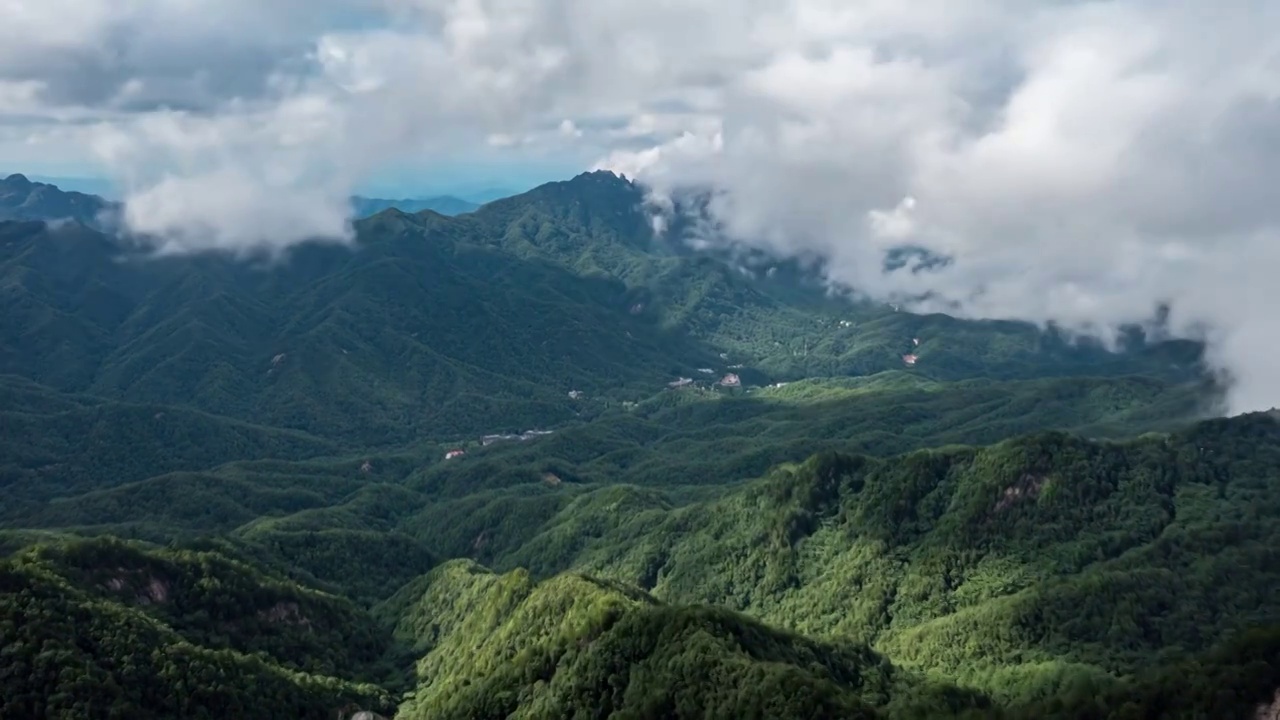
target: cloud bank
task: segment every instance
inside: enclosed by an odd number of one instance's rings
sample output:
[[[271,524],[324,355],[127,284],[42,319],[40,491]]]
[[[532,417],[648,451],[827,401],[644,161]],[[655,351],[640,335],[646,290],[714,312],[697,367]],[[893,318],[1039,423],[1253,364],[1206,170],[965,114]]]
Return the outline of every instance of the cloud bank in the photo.
[[[1157,305],[1168,304],[1171,333],[1210,339],[1211,359],[1233,375],[1233,410],[1280,406],[1280,374],[1272,370],[1280,290],[1271,277],[1280,267],[1280,201],[1280,4],[1252,0],[1194,4],[1134,1],[976,0],[970,2],[857,0],[295,0],[266,4],[241,0],[9,0],[17,8],[0,32],[0,151],[91,152],[128,191],[128,223],[164,239],[170,249],[278,247],[314,237],[346,238],[346,196],[385,163],[453,151],[557,154],[625,173],[650,187],[656,207],[684,187],[716,188],[708,213],[727,238],[785,255],[821,255],[832,281],[870,295],[964,316],[1017,318],[1097,331],[1151,317]],[[932,272],[882,272],[885,251],[901,245],[921,246],[953,260]]]

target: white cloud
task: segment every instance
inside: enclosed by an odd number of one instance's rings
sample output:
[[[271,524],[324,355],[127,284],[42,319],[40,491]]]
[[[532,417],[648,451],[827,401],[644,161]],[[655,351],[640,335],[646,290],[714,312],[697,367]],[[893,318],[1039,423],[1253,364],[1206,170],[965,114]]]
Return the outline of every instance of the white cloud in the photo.
[[[558,130],[561,135],[568,138],[578,138],[583,136],[583,131],[577,127],[575,123],[569,119],[563,119],[558,127]]]
[[[202,0],[9,0],[0,34],[0,119],[31,124],[26,133],[93,150],[131,190],[130,223],[180,249],[278,246],[313,236],[346,237],[345,196],[385,161],[511,139],[510,148],[595,149],[604,164],[650,184],[657,209],[668,192],[688,185],[718,189],[709,211],[733,239],[782,253],[823,255],[832,279],[881,299],[932,292],[958,313],[1102,327],[1147,318],[1158,302],[1173,301],[1172,327],[1185,335],[1213,326],[1215,359],[1236,374],[1235,409],[1280,405],[1280,375],[1269,371],[1275,325],[1266,308],[1280,301],[1268,274],[1280,263],[1280,209],[1274,190],[1280,151],[1280,4],[1246,0],[1197,5],[1148,1],[977,0],[970,2],[863,0],[403,0],[258,3]],[[952,255],[954,262],[936,273],[882,274],[883,252],[904,242]]]
[[[694,140],[680,137],[662,147],[614,156],[607,164],[648,180],[659,194],[685,182],[720,188],[712,213],[741,241],[789,253],[816,252],[828,258],[831,277],[880,298],[934,292],[959,305],[944,306],[960,314],[1056,321],[1082,329],[1148,319],[1159,302],[1173,302],[1172,328],[1185,336],[1213,327],[1211,354],[1237,379],[1231,399],[1236,410],[1280,405],[1280,376],[1270,370],[1279,325],[1267,308],[1280,300],[1269,275],[1280,263],[1280,204],[1274,203],[1274,169],[1280,158],[1280,96],[1273,72],[1277,62],[1277,11],[1256,3],[1234,2],[1203,10],[1135,2],[1042,5],[1025,19],[980,13],[967,43],[963,32],[936,34],[936,25],[905,18],[896,41],[880,44],[885,29],[817,52],[779,52],[763,67],[742,73],[722,93],[724,128],[704,137],[722,149],[712,153],[687,153]],[[883,252],[899,243],[921,244],[956,260],[939,272],[882,274]],[[985,86],[980,76],[993,57],[1003,57],[1006,88]]]

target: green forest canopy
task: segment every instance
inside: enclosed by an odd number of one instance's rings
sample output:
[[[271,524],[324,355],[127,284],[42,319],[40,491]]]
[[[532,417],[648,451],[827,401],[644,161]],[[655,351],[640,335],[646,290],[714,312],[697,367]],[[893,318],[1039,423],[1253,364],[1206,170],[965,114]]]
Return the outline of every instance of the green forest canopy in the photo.
[[[369,712],[402,718],[645,717],[1250,717],[1280,689],[1280,483],[1280,426],[1270,413],[1214,420],[1215,383],[1201,375],[1194,343],[1150,343],[1133,330],[1119,353],[1029,326],[916,315],[832,296],[802,268],[767,260],[747,268],[652,237],[633,184],[596,172],[492,203],[461,217],[388,210],[359,222],[356,249],[307,246],[269,267],[213,256],[122,263],[119,242],[85,225],[0,222],[0,529],[0,717],[327,717]],[[89,208],[87,196],[63,200],[44,192],[51,206]]]

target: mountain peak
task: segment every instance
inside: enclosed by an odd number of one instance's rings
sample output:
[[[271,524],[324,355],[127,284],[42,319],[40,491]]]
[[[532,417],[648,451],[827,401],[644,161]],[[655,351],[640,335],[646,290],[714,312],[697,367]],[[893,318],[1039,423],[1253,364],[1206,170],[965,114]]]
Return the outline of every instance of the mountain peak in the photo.
[[[590,208],[590,211],[615,216],[620,213],[633,212],[640,206],[641,195],[637,186],[626,178],[607,170],[596,170],[581,173],[568,180],[552,181],[536,187],[524,193],[492,202],[482,207],[484,212],[500,214],[512,208],[525,206],[531,203],[547,203],[565,210],[573,207]]]
[[[609,198],[619,200],[634,201],[638,187],[626,178],[608,170],[595,170],[581,173],[568,180],[550,182],[531,190],[525,195],[534,195],[549,192],[560,195],[567,194],[583,197],[592,197],[600,199]]]
[[[634,184],[625,177],[607,169],[600,169],[581,173],[570,180],[571,183],[593,182],[598,183],[613,183],[629,187]]]
[[[25,176],[18,173],[10,175],[3,180],[2,184],[6,186],[10,186],[21,189],[25,189],[31,187],[33,183]]]
[[[97,196],[74,192],[66,192],[51,184],[30,181],[25,175],[14,173],[0,181],[0,220],[59,220],[74,219],[89,225],[97,225],[101,212],[113,208],[112,204]]]

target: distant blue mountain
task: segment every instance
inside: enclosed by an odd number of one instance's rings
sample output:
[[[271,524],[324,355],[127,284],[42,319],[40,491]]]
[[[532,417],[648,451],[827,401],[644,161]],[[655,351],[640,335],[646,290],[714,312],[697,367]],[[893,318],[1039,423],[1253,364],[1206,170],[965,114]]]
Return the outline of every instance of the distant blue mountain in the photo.
[[[21,174],[14,174],[7,177],[0,177],[0,220],[42,220],[75,219],[93,225],[102,221],[102,212],[116,210],[120,205],[99,195],[65,190],[51,183],[34,181]],[[352,214],[358,219],[371,216],[392,207],[407,213],[415,213],[425,210],[431,210],[443,215],[452,216],[471,212],[478,208],[479,204],[451,196],[392,200],[357,196],[352,198]]]
[[[448,216],[453,216],[471,212],[478,208],[479,204],[451,196],[441,196],[426,198],[392,200],[354,196],[352,200],[353,213],[357,219],[371,216],[389,208],[395,208],[407,213],[414,213],[429,210]]]
[[[118,206],[98,196],[77,192],[64,192],[54,185],[32,181],[19,173],[0,179],[0,220],[77,220],[92,225],[104,219],[104,213],[114,210]]]

